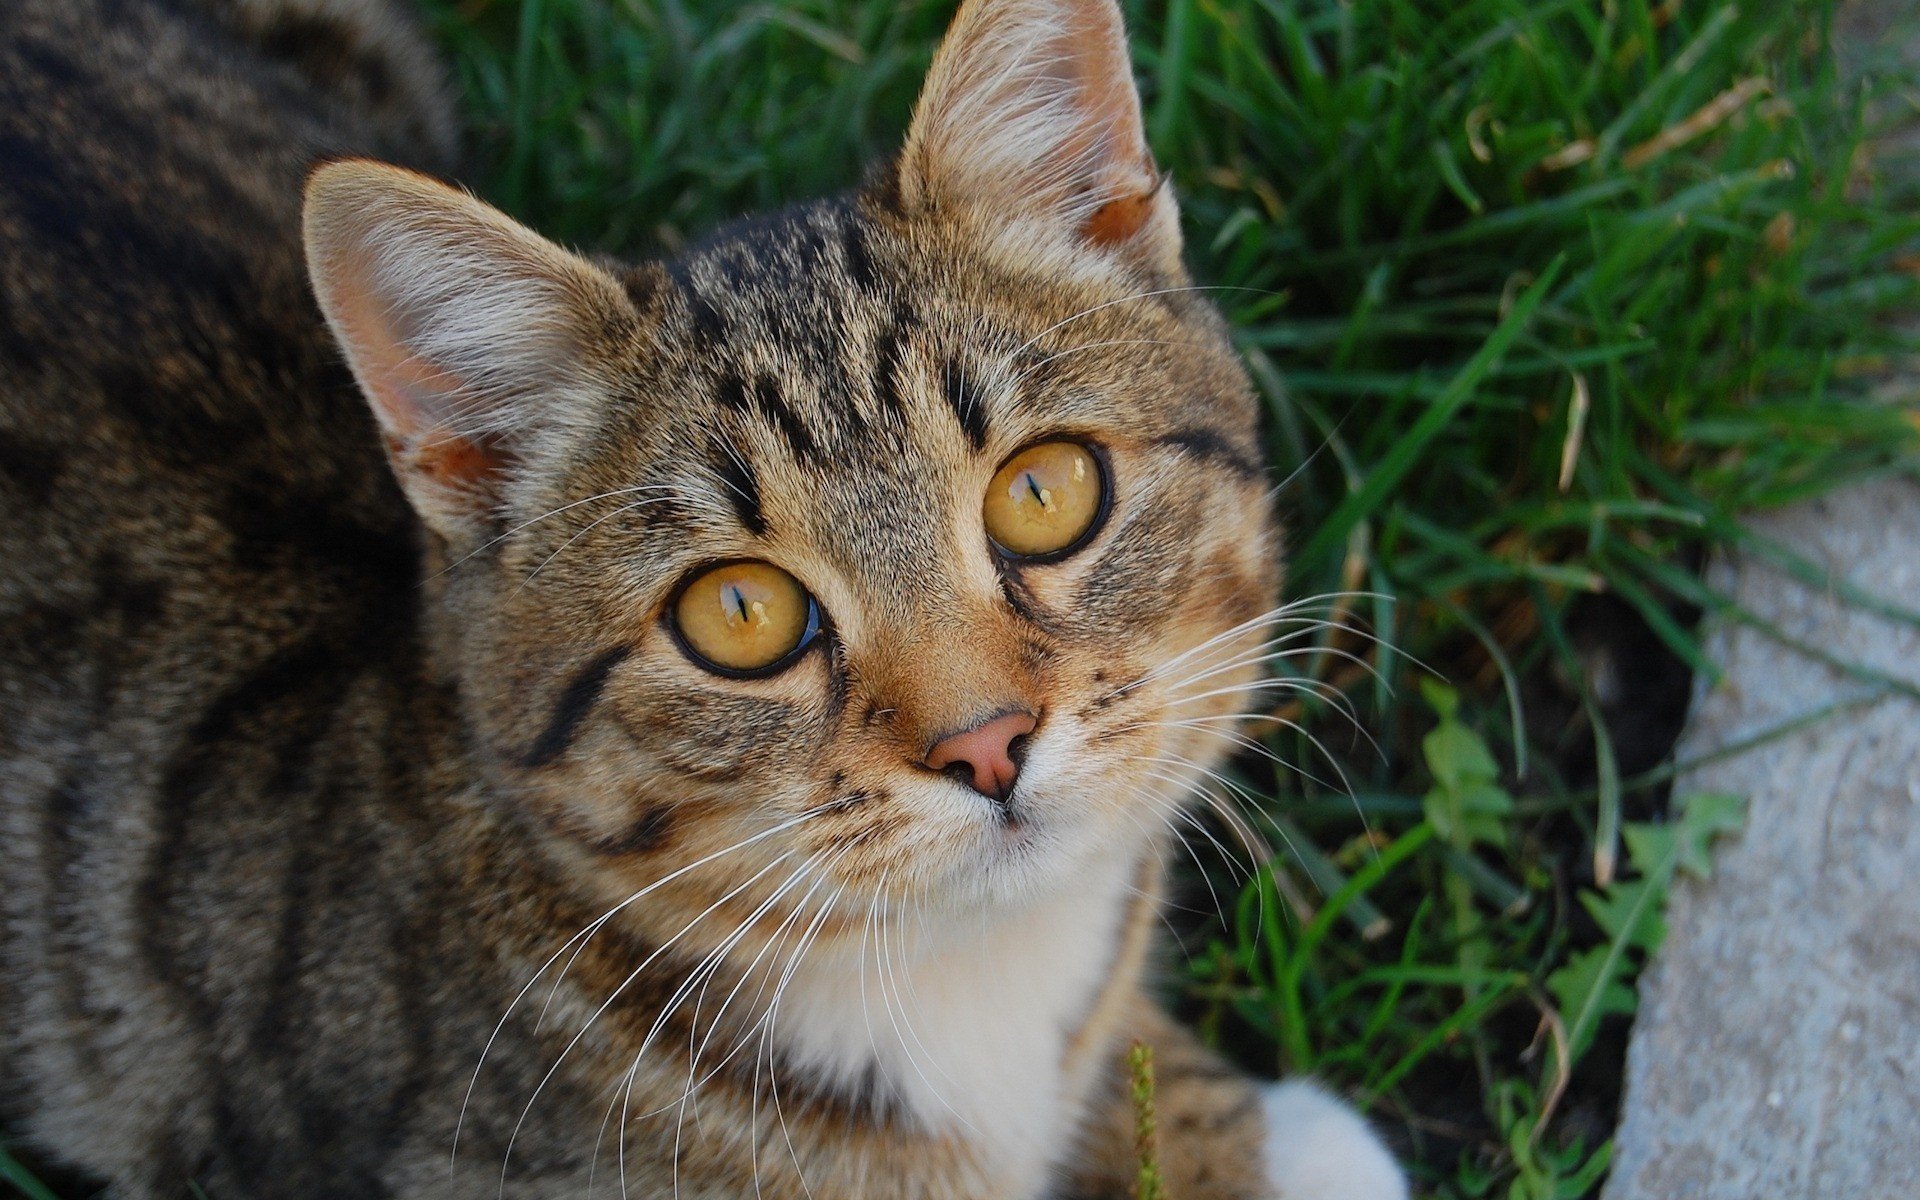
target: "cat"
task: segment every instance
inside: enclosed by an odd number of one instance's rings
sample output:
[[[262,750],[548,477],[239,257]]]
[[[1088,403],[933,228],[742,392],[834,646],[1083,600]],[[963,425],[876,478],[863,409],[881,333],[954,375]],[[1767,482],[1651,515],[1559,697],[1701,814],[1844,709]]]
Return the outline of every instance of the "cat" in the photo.
[[[1180,1199],[1399,1200],[1404,1178],[1362,1118],[1306,1080],[1257,1089],[1149,999],[1170,826],[1258,696],[1266,646],[1287,621],[1254,398],[1219,315],[1185,274],[1175,197],[1149,155],[1115,0],[965,0],[936,55],[901,152],[853,192],[731,225],[673,261],[625,265],[569,253],[436,177],[457,164],[440,76],[409,19],[380,0],[12,0],[0,28],[0,992],[0,1107],[35,1150],[106,1180],[112,1197],[392,1197],[557,1196],[1047,1198],[1132,1196],[1138,1166],[1125,1056],[1136,1040],[1153,1051],[1165,1192]]]

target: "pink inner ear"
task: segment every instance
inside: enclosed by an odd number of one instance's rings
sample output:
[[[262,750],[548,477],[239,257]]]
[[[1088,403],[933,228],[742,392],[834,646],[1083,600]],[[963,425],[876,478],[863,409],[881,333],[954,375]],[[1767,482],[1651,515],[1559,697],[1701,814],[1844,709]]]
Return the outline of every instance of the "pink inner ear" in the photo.
[[[1152,190],[1127,196],[1106,203],[1092,213],[1083,224],[1082,235],[1089,241],[1102,246],[1116,245],[1130,240],[1145,224],[1152,212]]]
[[[411,354],[386,315],[378,313],[372,292],[355,289],[340,296],[339,317],[351,343],[360,351],[364,389],[384,432],[387,454],[404,483],[410,475],[434,487],[464,492],[480,490],[512,460],[500,438],[493,436],[470,437],[456,433],[445,424],[447,415],[457,410],[467,387],[456,374]]]
[[[505,469],[512,459],[496,438],[487,437],[472,439],[450,436],[433,440],[404,443],[390,437],[386,443],[390,459],[398,466],[442,488],[470,491],[484,488],[485,483]]]

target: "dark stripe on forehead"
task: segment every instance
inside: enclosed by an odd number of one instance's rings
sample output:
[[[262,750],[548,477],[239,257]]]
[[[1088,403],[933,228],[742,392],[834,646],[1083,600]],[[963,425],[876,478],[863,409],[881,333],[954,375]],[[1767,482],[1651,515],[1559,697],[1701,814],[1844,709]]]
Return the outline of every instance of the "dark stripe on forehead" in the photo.
[[[745,380],[737,374],[729,373],[722,376],[715,385],[716,399],[722,408],[735,413],[743,415],[750,411],[750,403],[747,396],[747,389]]]
[[[1221,466],[1245,478],[1258,479],[1264,475],[1263,463],[1237,446],[1226,436],[1214,430],[1197,427],[1179,430],[1153,438],[1154,444],[1175,449],[1185,455],[1213,465]]]
[[[545,728],[520,761],[522,766],[535,769],[552,763],[573,744],[586,717],[600,697],[610,673],[632,653],[631,647],[619,646],[603,652],[578,671],[562,691]]]
[[[949,362],[943,372],[943,390],[947,401],[972,447],[977,452],[985,447],[989,431],[987,414],[963,367],[956,363]]]
[[[868,247],[866,232],[859,218],[850,212],[844,217],[841,232],[843,253],[847,275],[855,287],[865,291],[872,291],[876,281],[876,270]]]
[[[709,464],[719,478],[727,499],[733,507],[741,523],[751,533],[762,536],[767,529],[757,477],[749,461],[741,450],[716,435],[709,440]]]
[[[730,373],[722,378],[718,386],[718,397],[723,407],[742,416],[755,415],[763,419],[780,434],[791,456],[798,462],[812,462],[820,456],[818,443],[797,412],[787,403],[776,380],[767,374],[758,375],[750,382]]]
[[[891,322],[878,338],[875,350],[876,358],[874,390],[883,417],[898,427],[906,424],[906,406],[901,385],[908,338],[917,322],[913,314],[903,303],[894,307]]]
[[[710,345],[720,342],[727,333],[727,320],[698,289],[684,265],[670,267],[670,277],[681,293],[688,307],[694,335],[701,343]]]

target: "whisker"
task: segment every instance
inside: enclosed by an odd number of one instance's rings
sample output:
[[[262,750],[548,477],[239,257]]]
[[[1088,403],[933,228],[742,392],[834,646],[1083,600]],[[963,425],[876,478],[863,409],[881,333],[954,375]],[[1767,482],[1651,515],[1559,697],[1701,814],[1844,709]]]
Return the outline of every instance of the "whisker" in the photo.
[[[1314,449],[1306,455],[1296,467],[1266,492],[1263,499],[1266,504],[1271,505],[1288,486],[1307,470],[1318,457],[1333,445],[1341,429],[1356,409],[1350,409],[1336,420],[1334,426]]]
[[[1234,858],[1201,823],[1193,819],[1184,806],[1155,795],[1145,789],[1136,786],[1131,790],[1136,799],[1140,800],[1162,820],[1168,830],[1193,861],[1198,874],[1214,902],[1215,914],[1223,927],[1227,924],[1224,906],[1200,855],[1175,822],[1175,817],[1190,825],[1215,845],[1223,860],[1233,864]],[[1184,785],[1179,785],[1183,795],[1192,790]]]
[[[1232,740],[1232,736],[1240,737],[1242,745],[1269,759],[1276,765],[1303,778],[1324,789],[1341,791],[1348,796],[1353,796],[1353,790],[1337,760],[1319,739],[1298,723],[1275,714],[1267,714],[1266,718],[1279,726],[1290,730],[1302,737],[1318,751],[1339,778],[1338,786],[1329,783],[1298,763],[1294,763],[1280,757],[1269,748],[1242,735],[1221,735],[1224,740]]]
[[[1052,324],[1016,348],[1006,357],[1015,358],[1043,338],[1059,329],[1102,311],[1126,303],[1181,293],[1215,291],[1241,291],[1271,296],[1281,294],[1270,289],[1230,285],[1188,285],[1138,292],[1091,306]]]
[[[733,931],[702,958],[681,982],[657,1015],[635,1054],[626,1073],[620,1101],[621,1117],[616,1141],[621,1171],[623,1195],[626,1187],[624,1146],[626,1131],[632,1119],[644,1114],[630,1115],[633,1088],[641,1066],[660,1031],[685,999],[713,973],[754,922],[800,875],[804,868],[804,864],[791,873],[754,915],[736,925]],[[772,863],[770,867],[791,856],[790,852]],[[716,903],[716,907],[730,897],[731,893]],[[676,1152],[675,1176],[677,1188],[677,1156]],[[676,1127],[676,1150],[679,1131]]]
[[[838,906],[847,886],[843,883],[822,906],[812,926],[803,938],[781,979],[776,985],[773,998],[768,1011],[766,1027],[762,1034],[762,1049],[767,1055],[769,1088],[777,1119],[803,1191],[810,1200],[812,1195],[779,1099],[777,1073],[773,1070],[771,1042],[785,988],[797,970],[801,958],[811,946],[828,913]]]
[[[693,1039],[698,1029],[700,1010],[710,983],[731,950],[806,873],[814,861],[810,855],[754,912],[742,921],[732,935],[708,957],[712,965],[701,982],[692,1017],[689,1035],[689,1084],[679,1101],[672,1156],[674,1195],[678,1198],[680,1151],[686,1111],[694,1095],[692,1080],[697,1071],[697,1057],[693,1051]],[[658,1029],[679,1005],[671,1000],[655,1024]],[[639,1054],[644,1055],[653,1036],[652,1030],[642,1043]],[[721,1012],[715,1015],[710,1030],[717,1025],[724,1010],[724,1004]],[[622,1136],[626,1130],[623,1120]]]
[[[588,938],[615,915],[660,887],[724,856],[790,829],[828,809],[826,805],[804,812],[683,866],[638,890],[574,934],[537,970],[511,1001],[484,1046],[465,1094],[454,1134],[449,1164],[457,1160],[458,1143],[466,1111],[491,1048],[511,1017],[513,1011],[545,973],[563,956],[577,939]]]
[[[791,852],[783,852],[754,874],[722,896],[690,921],[677,933],[650,952],[595,1010],[582,1027],[567,1044],[553,1064],[539,1082],[523,1108],[509,1137],[502,1160],[500,1194],[504,1196],[505,1181],[514,1145],[527,1117],[541,1094],[577,1045],[598,1020],[633,981],[641,975],[649,965],[701,921],[791,856]]]
[[[1221,816],[1249,859],[1245,862],[1216,837],[1210,829],[1184,804],[1178,805],[1175,812],[1213,845],[1231,872],[1241,879],[1250,878],[1252,871],[1257,870],[1262,847],[1239,827],[1231,812],[1219,806],[1220,802],[1205,785],[1196,781],[1182,780],[1162,772],[1148,771],[1150,777],[1180,789],[1182,797],[1198,797],[1204,802],[1207,810]]]
[[[653,496],[622,505],[594,520],[575,533],[538,564],[521,583],[512,595],[517,597],[556,558],[580,539],[605,522],[627,513],[653,504],[665,502],[673,498],[669,496]]]
[[[793,910],[782,920],[761,950],[742,972],[740,979],[724,1001],[691,1060],[697,1062],[716,1033],[727,1008],[748,980],[753,978],[760,963],[770,952],[776,955],[785,944],[785,934],[806,912],[806,904],[827,881],[832,867],[854,847],[850,845],[837,850],[826,862],[815,862],[816,856],[811,856],[802,870],[817,870],[814,882],[795,903]],[[716,1075],[744,1046],[758,1028],[758,1022],[746,1031],[719,1063],[696,1083],[690,1085],[689,1094]],[[762,977],[753,1004],[765,993],[766,980]],[[641,1119],[665,1111],[665,1106],[653,1113],[641,1114]]]
[[[1194,658],[1209,652],[1222,643],[1263,627],[1294,621],[1302,622],[1316,619],[1301,616],[1315,605],[1332,605],[1345,597],[1374,595],[1369,593],[1332,592],[1298,599],[1256,615],[1214,635],[1202,642],[1163,661],[1136,679],[1108,693],[1105,698],[1116,697],[1146,684],[1160,679]]]
[[[876,964],[883,1008],[887,1013],[908,1063],[938,1102],[971,1131],[978,1134],[977,1128],[947,1100],[919,1065],[909,1041],[926,1053],[926,1047],[913,1029],[904,1007],[905,1002],[892,963],[892,953],[886,931],[888,908],[884,900],[876,936]],[[903,1011],[896,1017],[887,994],[890,978],[894,999],[901,1002]],[[938,1063],[934,1062],[935,1071],[940,1071]],[[906,1030],[902,1030],[902,1021],[906,1021]],[[927,1052],[928,1059],[933,1060],[931,1053]],[[949,1076],[948,1083],[955,1082]]]
[[[1170,691],[1188,687],[1209,677],[1262,661],[1281,661],[1293,657],[1312,657],[1326,655],[1343,658],[1355,664],[1391,690],[1391,686],[1372,664],[1339,647],[1327,645],[1300,647],[1292,645],[1300,638],[1316,632],[1331,631],[1348,634],[1369,642],[1385,651],[1396,652],[1392,645],[1367,630],[1342,623],[1307,617],[1291,617],[1284,623],[1301,627],[1285,634],[1271,637],[1258,646],[1239,651],[1239,657],[1224,663],[1209,662],[1193,673],[1166,687]],[[1147,681],[1144,676],[1131,686]]]
[[[1148,345],[1159,346],[1179,346],[1192,344],[1164,339],[1111,339],[1073,346],[1057,351],[1026,366],[1008,385],[1009,390],[1017,389],[1036,372],[1058,359],[1073,354],[1105,348]]]
[[[579,507],[616,496],[663,489],[658,485],[637,485],[611,490],[563,505],[513,527],[486,541],[429,578],[436,579],[449,573],[466,562],[502,541],[548,519]]]

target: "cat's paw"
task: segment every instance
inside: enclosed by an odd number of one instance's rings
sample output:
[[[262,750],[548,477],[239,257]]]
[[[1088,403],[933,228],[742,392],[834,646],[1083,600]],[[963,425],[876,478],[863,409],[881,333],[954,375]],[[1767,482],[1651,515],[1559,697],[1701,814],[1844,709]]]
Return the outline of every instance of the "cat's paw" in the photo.
[[[1261,1089],[1266,1129],[1267,1177],[1278,1200],[1407,1200],[1408,1190],[1404,1175],[1377,1136],[1356,1111],[1311,1082],[1291,1081]]]

